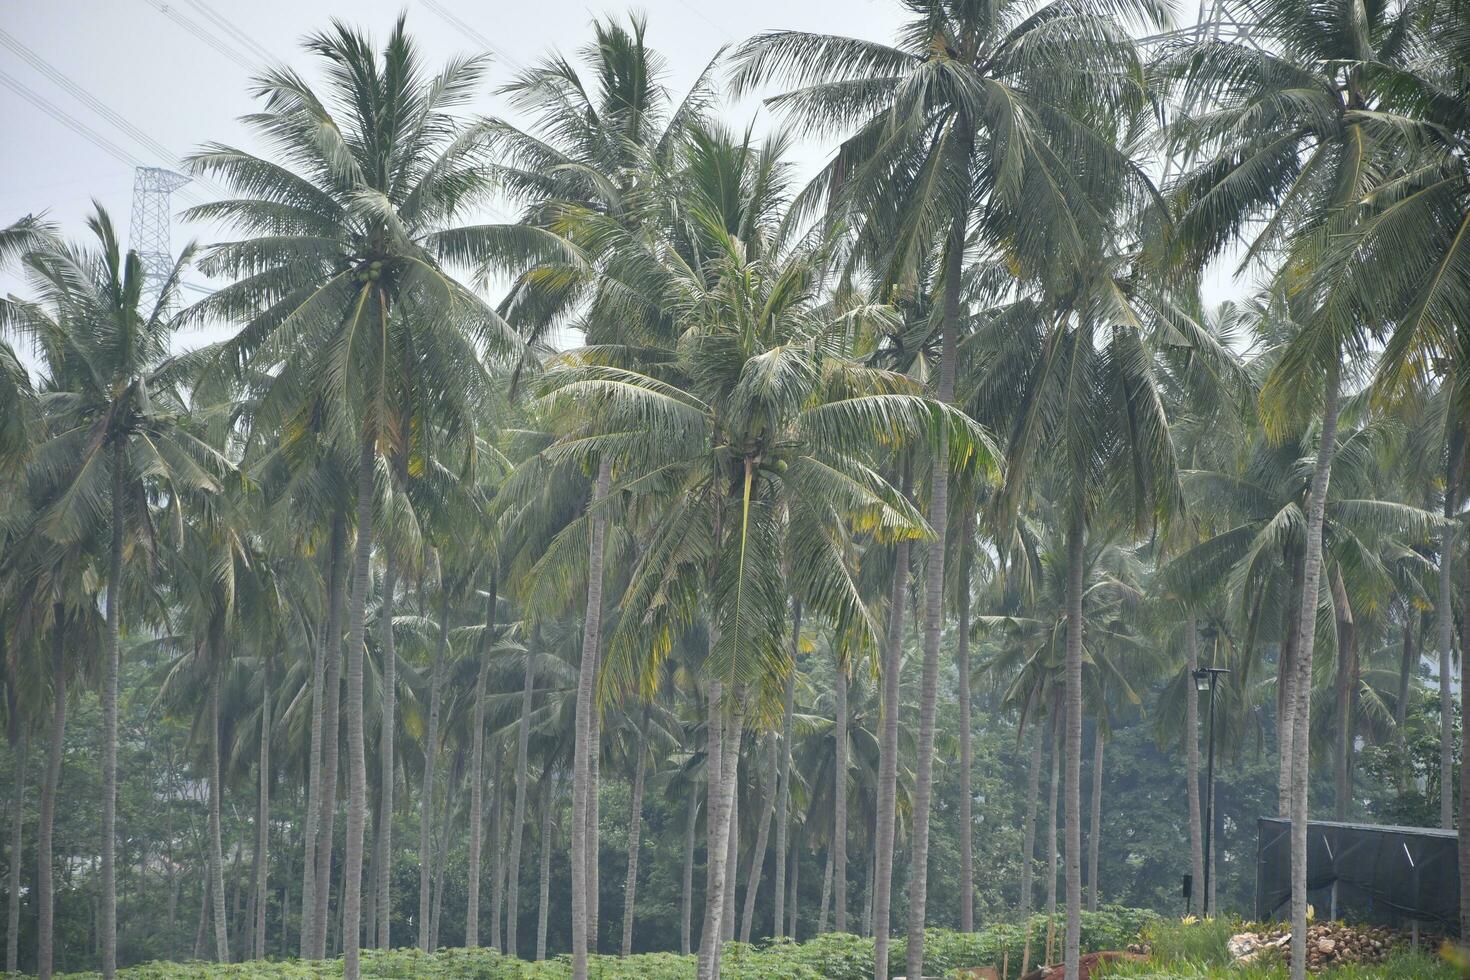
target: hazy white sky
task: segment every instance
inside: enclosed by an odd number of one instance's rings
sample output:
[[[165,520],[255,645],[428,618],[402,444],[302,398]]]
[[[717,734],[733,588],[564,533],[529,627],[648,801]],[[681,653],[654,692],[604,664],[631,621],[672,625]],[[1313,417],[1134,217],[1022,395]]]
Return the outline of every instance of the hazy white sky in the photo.
[[[337,15],[382,37],[403,9],[428,63],[435,64],[454,54],[490,50],[495,62],[477,111],[498,114],[505,108],[490,91],[520,67],[555,49],[571,56],[587,41],[595,16],[623,17],[630,8],[647,14],[650,43],[668,58],[668,85],[682,92],[720,46],[775,27],[817,30],[887,40],[903,17],[899,4],[885,0],[650,0],[638,4],[588,4],[572,0],[466,3],[461,0],[360,0],[349,6],[299,0],[0,0],[0,122],[10,137],[0,160],[0,225],[29,212],[45,211],[75,235],[95,196],[124,228],[128,225],[134,164],[177,166],[178,157],[208,140],[250,144],[237,117],[255,108],[248,93],[251,73],[270,56],[310,70],[299,43],[304,34],[324,28]],[[725,117],[738,126],[757,116],[759,129],[770,124],[754,99],[726,107]],[[814,170],[830,149],[829,143],[812,141],[799,149],[804,169]],[[207,242],[212,230],[174,223],[174,248],[195,236]],[[210,189],[194,186],[173,198],[177,210],[203,199]],[[1221,282],[1210,291],[1228,295],[1230,284]],[[15,287],[8,277],[0,280],[0,291]]]

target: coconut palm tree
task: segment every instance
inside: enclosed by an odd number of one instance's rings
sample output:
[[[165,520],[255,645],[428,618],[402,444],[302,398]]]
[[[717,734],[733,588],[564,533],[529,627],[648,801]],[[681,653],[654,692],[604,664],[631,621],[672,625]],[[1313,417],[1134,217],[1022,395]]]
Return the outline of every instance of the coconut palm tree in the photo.
[[[246,121],[277,148],[279,163],[226,145],[210,144],[190,158],[193,169],[222,180],[240,196],[194,208],[193,216],[238,227],[246,237],[208,248],[201,267],[237,280],[196,305],[194,313],[243,321],[242,330],[215,354],[218,366],[234,368],[246,363],[275,377],[255,410],[259,428],[279,428],[308,409],[321,410],[330,442],[350,457],[356,494],[356,537],[350,571],[346,656],[349,797],[343,892],[345,970],[351,978],[358,974],[367,776],[362,712],[363,644],[380,446],[430,455],[421,440],[465,433],[487,386],[485,355],[515,346],[503,320],[474,293],[445,271],[440,261],[482,260],[503,228],[455,226],[492,187],[485,163],[490,125],[456,115],[484,77],[484,57],[455,58],[436,74],[429,73],[400,16],[379,54],[368,36],[342,23],[308,38],[305,47],[325,64],[330,89],[323,98],[297,73],[284,67],[266,71],[255,84],[264,108]],[[406,394],[420,423],[408,430],[394,426]]]
[[[96,243],[92,249],[47,242],[24,257],[23,268],[35,299],[9,302],[7,327],[28,337],[47,350],[47,361],[66,368],[52,379],[68,388],[46,394],[54,426],[34,452],[30,467],[48,502],[37,516],[39,531],[64,547],[106,526],[110,538],[106,561],[106,643],[102,705],[103,712],[100,943],[104,976],[112,977],[116,970],[116,873],[117,699],[125,560],[137,545],[144,556],[151,550],[152,515],[148,513],[148,494],[156,487],[173,487],[171,509],[178,518],[181,493],[217,491],[219,474],[229,467],[227,460],[200,438],[190,418],[185,390],[188,362],[170,355],[170,341],[176,324],[167,314],[183,268],[193,253],[187,248],[165,277],[152,309],[142,306],[143,266],[135,252],[124,253],[108,213],[99,206],[86,223]],[[150,560],[135,553],[134,568]]]

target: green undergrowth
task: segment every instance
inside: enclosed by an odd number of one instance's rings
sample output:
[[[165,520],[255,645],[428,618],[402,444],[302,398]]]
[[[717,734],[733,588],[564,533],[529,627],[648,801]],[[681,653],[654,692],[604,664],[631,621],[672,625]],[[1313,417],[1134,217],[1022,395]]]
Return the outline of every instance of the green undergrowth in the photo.
[[[756,946],[728,944],[722,962],[722,976],[730,980],[864,980],[873,975],[874,940],[846,934],[827,934],[802,943],[778,942]],[[415,950],[364,951],[361,976],[386,980],[563,980],[571,975],[569,958],[562,957],[539,964],[506,957],[490,950],[445,949],[429,955]],[[1036,915],[1029,924],[996,924],[971,934],[935,929],[926,932],[926,975],[944,976],[961,967],[1005,966],[1008,980],[1019,977],[1024,947],[1030,937],[1032,967],[1040,963],[1047,930],[1046,917]],[[290,960],[221,965],[206,963],[151,963],[119,970],[119,980],[215,980],[228,977],[248,977],[263,980],[310,980],[342,976],[341,961],[312,962]],[[650,953],[621,958],[605,956],[592,958],[589,973],[592,980],[693,980],[696,959],[671,953]],[[1117,949],[1137,941],[1140,931],[1158,921],[1149,911],[1114,907],[1083,915],[1083,950]],[[900,934],[891,944],[890,973],[903,974],[907,943]],[[1058,918],[1053,942],[1059,950],[1062,939],[1062,920]],[[64,980],[90,980],[98,974],[67,974]]]
[[[1246,927],[1240,920],[1222,918],[1188,922],[1159,919],[1144,928],[1142,936],[1152,951],[1145,962],[1110,964],[1098,976],[1136,980],[1286,980],[1290,974],[1284,963],[1238,964],[1233,962],[1227,948],[1229,938]],[[1460,980],[1462,973],[1430,948],[1396,954],[1382,964],[1338,966],[1315,975],[1327,980]]]

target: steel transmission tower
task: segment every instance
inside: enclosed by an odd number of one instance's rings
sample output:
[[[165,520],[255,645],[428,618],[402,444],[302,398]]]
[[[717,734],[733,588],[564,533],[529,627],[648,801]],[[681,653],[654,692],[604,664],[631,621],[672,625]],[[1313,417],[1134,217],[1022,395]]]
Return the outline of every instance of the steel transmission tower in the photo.
[[[171,194],[189,182],[190,178],[166,169],[155,167],[137,167],[135,173],[130,230],[131,249],[137,253],[144,269],[144,280],[140,310],[151,311],[162,291],[175,260],[171,248]]]

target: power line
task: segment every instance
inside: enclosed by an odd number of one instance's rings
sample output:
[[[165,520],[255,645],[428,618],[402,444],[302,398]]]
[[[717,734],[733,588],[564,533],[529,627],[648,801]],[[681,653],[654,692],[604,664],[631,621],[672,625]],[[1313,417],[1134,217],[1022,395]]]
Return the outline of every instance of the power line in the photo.
[[[107,139],[67,112],[34,91],[4,71],[0,69],[0,82],[74,132],[131,168],[145,166],[142,161]]]
[[[255,72],[259,66],[253,61],[242,54],[231,45],[172,7],[163,0],[143,0],[201,41],[248,72]]]
[[[447,23],[469,37],[484,48],[493,52],[499,57],[519,69],[524,70],[526,66],[489,40],[486,36],[434,0],[422,0],[424,6]]]
[[[158,163],[176,166],[181,158],[135,125],[102,102],[65,73],[51,64],[14,36],[0,27],[0,44],[13,52],[43,75],[158,157]],[[208,179],[196,178],[216,192],[223,193],[225,189]]]
[[[203,0],[185,0],[193,7],[251,53],[267,62],[276,62],[280,60],[268,49],[257,41],[241,28]]]

